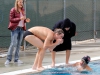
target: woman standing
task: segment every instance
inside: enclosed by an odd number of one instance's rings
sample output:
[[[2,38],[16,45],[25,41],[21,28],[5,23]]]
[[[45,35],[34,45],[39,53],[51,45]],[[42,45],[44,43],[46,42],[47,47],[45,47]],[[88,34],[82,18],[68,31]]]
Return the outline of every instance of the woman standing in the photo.
[[[30,22],[30,19],[28,18],[26,18],[24,9],[23,8],[24,3],[23,5],[24,1],[22,0],[16,0],[15,3],[15,7],[12,8],[10,12],[10,15],[9,16],[10,20],[9,24],[8,29],[11,30],[11,42],[8,52],[7,57],[7,61],[6,59],[5,65],[9,64],[12,60],[12,54],[15,47],[14,63],[15,62],[19,64],[23,63],[23,62],[19,60],[19,51],[21,43],[23,38],[23,33],[25,29],[26,31],[25,22]]]

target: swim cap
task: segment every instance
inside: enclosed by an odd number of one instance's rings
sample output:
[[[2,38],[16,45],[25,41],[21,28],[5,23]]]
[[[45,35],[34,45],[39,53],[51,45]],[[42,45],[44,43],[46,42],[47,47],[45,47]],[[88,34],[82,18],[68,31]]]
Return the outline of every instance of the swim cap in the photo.
[[[90,61],[90,56],[84,56],[82,59],[84,60],[87,65]]]

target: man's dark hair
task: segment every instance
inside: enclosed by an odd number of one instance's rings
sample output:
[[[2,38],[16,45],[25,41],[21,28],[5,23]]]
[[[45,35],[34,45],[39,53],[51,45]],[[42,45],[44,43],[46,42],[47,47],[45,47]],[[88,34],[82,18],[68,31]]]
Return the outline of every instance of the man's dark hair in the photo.
[[[58,33],[59,35],[65,32],[61,29],[56,29],[55,28],[54,33]]]

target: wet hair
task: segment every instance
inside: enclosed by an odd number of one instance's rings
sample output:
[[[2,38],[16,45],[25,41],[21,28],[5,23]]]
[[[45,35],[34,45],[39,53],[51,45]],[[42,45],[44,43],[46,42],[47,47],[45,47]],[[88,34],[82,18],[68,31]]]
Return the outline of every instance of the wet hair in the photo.
[[[87,65],[89,63],[91,58],[89,57],[91,56],[85,56],[81,59],[84,60]]]
[[[54,33],[57,33],[59,35],[65,32],[61,29],[56,29],[55,28]]]

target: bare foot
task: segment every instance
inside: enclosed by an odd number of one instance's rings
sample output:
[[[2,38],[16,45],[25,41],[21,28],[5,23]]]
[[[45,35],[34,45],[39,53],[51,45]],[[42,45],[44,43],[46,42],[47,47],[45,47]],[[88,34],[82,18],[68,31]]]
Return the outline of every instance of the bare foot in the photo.
[[[51,67],[55,67],[55,63],[54,65],[52,62]]]
[[[37,70],[37,67],[36,66],[32,66],[33,71],[34,70]]]
[[[66,64],[69,64],[69,62],[66,62]]]
[[[67,66],[69,63],[66,63]]]
[[[44,67],[40,67],[36,69],[39,71],[41,71],[45,69]]]

